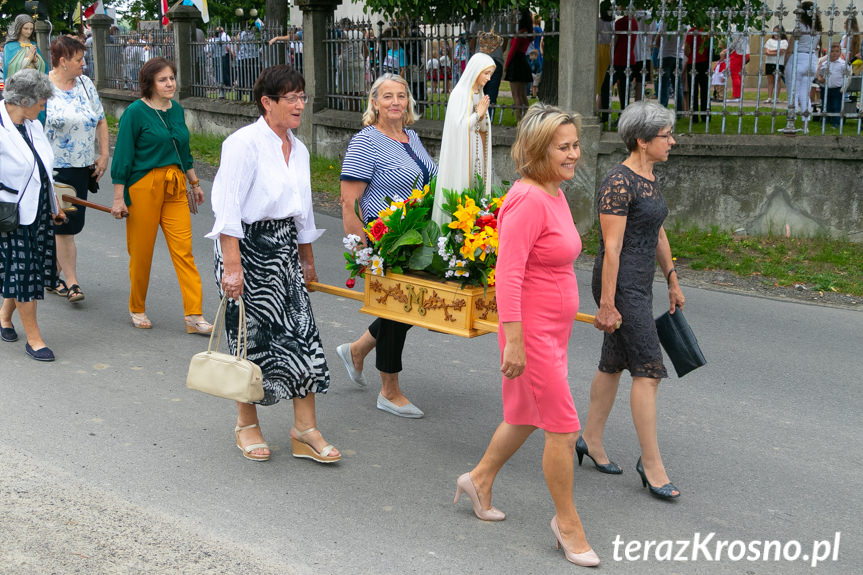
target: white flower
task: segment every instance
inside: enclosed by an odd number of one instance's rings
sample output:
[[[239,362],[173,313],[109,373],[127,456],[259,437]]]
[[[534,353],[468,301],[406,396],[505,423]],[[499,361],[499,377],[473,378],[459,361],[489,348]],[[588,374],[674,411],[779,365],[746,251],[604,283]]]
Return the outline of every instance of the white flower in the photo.
[[[370,246],[357,251],[355,254],[355,259],[357,263],[361,265],[366,266],[371,262],[371,258],[373,250]]]
[[[354,234],[350,234],[343,238],[342,241],[344,246],[347,251],[354,251],[356,248],[360,240],[360,237]]]
[[[463,268],[461,269],[455,269],[454,273],[456,277],[469,277],[469,273],[464,267],[467,262],[459,259],[454,267],[459,268]]]
[[[447,242],[447,237],[439,237],[437,242],[438,246],[438,253],[442,258],[446,259],[450,257],[450,253],[446,246]]]
[[[374,255],[371,259],[371,271],[372,275],[384,276],[384,260],[378,255]]]

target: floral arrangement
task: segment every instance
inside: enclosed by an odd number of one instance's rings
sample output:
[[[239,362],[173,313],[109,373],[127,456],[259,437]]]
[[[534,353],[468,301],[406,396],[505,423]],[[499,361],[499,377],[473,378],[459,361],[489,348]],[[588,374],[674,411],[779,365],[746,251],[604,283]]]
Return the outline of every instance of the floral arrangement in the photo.
[[[453,219],[438,239],[438,255],[446,266],[434,270],[445,279],[459,278],[464,285],[494,286],[495,280],[495,270],[498,246],[497,215],[505,197],[505,190],[495,186],[490,197],[485,197],[483,183],[479,181],[476,187],[460,192],[443,190],[444,197],[443,208]]]
[[[384,275],[386,271],[401,273],[407,270],[428,272],[444,280],[459,279],[463,285],[493,286],[498,244],[497,215],[505,196],[505,189],[498,187],[494,188],[490,197],[485,197],[482,181],[474,188],[458,192],[443,190],[444,196],[443,209],[453,220],[442,229],[431,219],[435,182],[420,189],[415,187],[407,199],[387,198],[389,207],[379,212],[378,217],[364,228],[369,241],[367,247],[356,234],[344,238],[346,268],[351,274],[345,285],[352,288],[355,284],[355,276],[365,274]]]

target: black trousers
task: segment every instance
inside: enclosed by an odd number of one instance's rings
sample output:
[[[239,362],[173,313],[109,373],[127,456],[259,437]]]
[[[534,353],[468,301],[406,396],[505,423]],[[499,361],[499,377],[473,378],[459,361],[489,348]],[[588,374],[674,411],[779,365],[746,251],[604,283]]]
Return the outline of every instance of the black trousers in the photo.
[[[380,318],[377,318],[367,329],[376,341],[376,368],[380,371],[386,373],[397,373],[402,371],[402,354],[407,332],[412,327],[411,325]]]
[[[710,62],[694,62],[695,72],[692,89],[694,105],[693,112],[705,112],[694,116],[694,122],[706,121],[706,113],[708,110]]]

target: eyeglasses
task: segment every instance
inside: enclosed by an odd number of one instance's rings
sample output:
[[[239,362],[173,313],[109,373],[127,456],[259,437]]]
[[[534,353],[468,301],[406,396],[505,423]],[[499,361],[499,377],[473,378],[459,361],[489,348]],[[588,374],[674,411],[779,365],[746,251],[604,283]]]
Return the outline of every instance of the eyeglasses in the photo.
[[[664,138],[667,142],[672,139],[674,139],[674,132],[672,131],[667,132],[669,133],[663,134],[658,134],[654,137],[657,138]]]
[[[293,105],[300,101],[304,103],[308,103],[309,98],[307,94],[293,94],[281,95],[267,95],[267,97],[274,101],[278,102],[279,99],[284,99],[289,105]]]

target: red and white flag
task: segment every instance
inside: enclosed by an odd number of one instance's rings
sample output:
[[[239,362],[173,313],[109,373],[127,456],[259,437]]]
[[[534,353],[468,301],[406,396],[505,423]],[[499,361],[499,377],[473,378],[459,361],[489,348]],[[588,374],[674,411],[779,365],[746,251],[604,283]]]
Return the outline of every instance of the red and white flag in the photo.
[[[98,0],[97,2],[91,5],[84,10],[84,16],[87,20],[96,14],[105,14],[105,9],[102,0]]]
[[[163,27],[169,23],[169,19],[167,13],[169,9],[168,4],[168,0],[161,0],[162,23]]]

